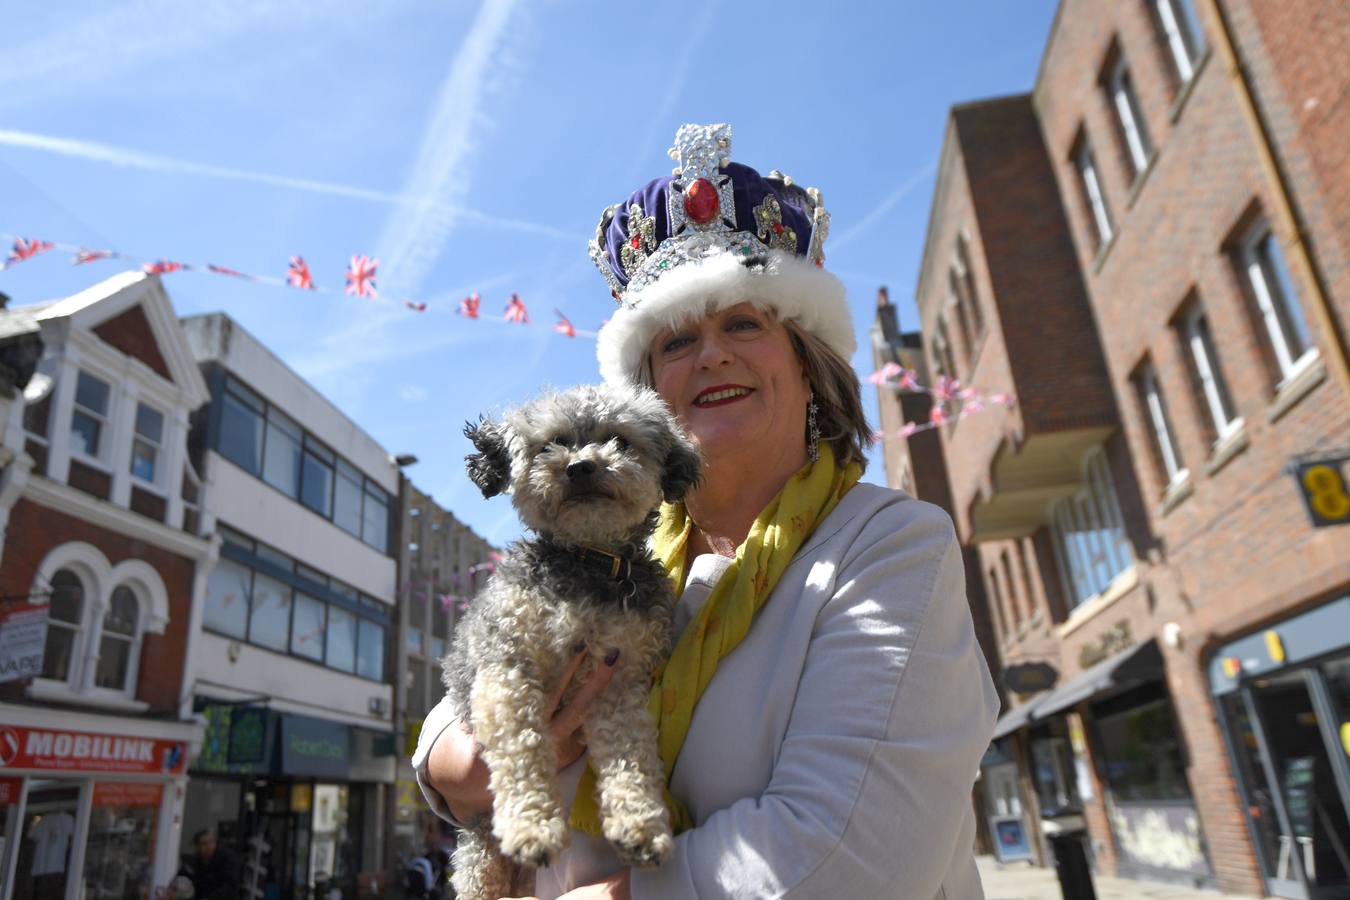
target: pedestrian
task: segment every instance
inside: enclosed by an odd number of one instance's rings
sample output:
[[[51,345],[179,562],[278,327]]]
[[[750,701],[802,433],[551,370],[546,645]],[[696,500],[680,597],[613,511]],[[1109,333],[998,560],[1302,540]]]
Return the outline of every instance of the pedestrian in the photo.
[[[194,834],[195,855],[189,858],[185,867],[186,873],[191,880],[194,900],[235,900],[239,899],[242,883],[242,871],[240,858],[230,847],[218,844],[216,832],[207,827]]]
[[[975,822],[969,793],[996,719],[999,703],[975,637],[965,593],[962,554],[947,514],[902,493],[859,482],[872,432],[863,415],[859,382],[849,363],[856,345],[843,284],[821,267],[828,220],[819,193],[730,161],[729,126],[684,126],[676,136],[676,173],[651,182],[605,213],[590,251],[619,305],[600,333],[598,355],[605,380],[652,385],[670,406],[705,458],[704,478],[682,503],[663,506],[651,548],[668,569],[677,594],[675,649],[654,685],[650,707],[660,738],[678,834],[672,859],[656,870],[623,869],[607,843],[594,832],[594,799],[579,728],[586,706],[613,669],[603,666],[553,718],[547,739],[556,743],[572,831],[570,848],[536,875],[539,898],[907,898],[979,898],[981,890],[973,853]],[[425,794],[438,814],[462,821],[489,812],[492,800],[473,739],[440,705],[426,719],[413,763]]]

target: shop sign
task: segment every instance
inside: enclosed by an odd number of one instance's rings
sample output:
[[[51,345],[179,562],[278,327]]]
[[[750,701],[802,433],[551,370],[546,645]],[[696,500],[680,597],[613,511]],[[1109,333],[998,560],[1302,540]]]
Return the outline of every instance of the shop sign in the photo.
[[[92,803],[93,807],[145,807],[158,808],[161,802],[164,786],[160,783],[128,782],[99,782],[94,785]]]
[[[114,772],[149,774],[179,774],[184,771],[186,762],[186,746],[183,742],[117,735],[96,734],[55,729],[2,726],[0,730],[0,767],[12,770],[25,769]]]
[[[1033,858],[1024,823],[1021,817],[993,818],[990,822],[994,836],[996,853],[1000,862],[1008,862]]]
[[[0,807],[10,806],[17,804],[20,790],[22,783],[22,779],[10,777],[12,778],[0,778]]]
[[[49,604],[22,604],[0,611],[0,683],[39,676],[42,671],[47,628]]]
[[[284,774],[323,777],[347,777],[349,768],[349,728],[343,724],[287,714],[282,721],[282,769]]]
[[[265,762],[267,742],[268,710],[260,707],[236,707],[231,711],[227,750],[227,766],[255,765]]]
[[[1345,468],[1350,456],[1343,453],[1339,455],[1314,458],[1304,457],[1290,464],[1287,470],[1295,477],[1308,515],[1314,527],[1324,527],[1350,523],[1350,493],[1347,489]]]
[[[1047,663],[1039,661],[1011,665],[1002,672],[1003,683],[1008,690],[1021,695],[1037,693],[1052,688],[1058,680],[1058,671]]]
[[[1081,668],[1086,669],[1131,647],[1133,642],[1128,621],[1121,621],[1101,634],[1098,640],[1085,646],[1080,650],[1079,661]]]

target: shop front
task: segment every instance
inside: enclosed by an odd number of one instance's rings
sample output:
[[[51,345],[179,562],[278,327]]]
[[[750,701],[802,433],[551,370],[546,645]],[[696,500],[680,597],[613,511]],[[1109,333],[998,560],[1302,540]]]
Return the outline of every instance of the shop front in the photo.
[[[205,701],[198,705],[208,724],[202,753],[191,769],[183,833],[189,837],[208,827],[217,833],[219,841],[241,857],[246,880],[256,884],[268,897],[316,897],[327,886],[353,897],[359,876],[378,869],[383,852],[382,824],[388,786],[395,779],[392,735],[328,720],[275,711],[257,706],[221,704]]]
[[[1350,897],[1350,682],[1350,596],[1345,596],[1225,645],[1216,652],[1209,666],[1210,683],[1242,791],[1247,822],[1270,894],[1300,900]]]
[[[139,900],[166,886],[176,873],[188,758],[201,739],[200,725],[40,709],[36,707],[0,705],[0,825],[0,896],[22,900]]]

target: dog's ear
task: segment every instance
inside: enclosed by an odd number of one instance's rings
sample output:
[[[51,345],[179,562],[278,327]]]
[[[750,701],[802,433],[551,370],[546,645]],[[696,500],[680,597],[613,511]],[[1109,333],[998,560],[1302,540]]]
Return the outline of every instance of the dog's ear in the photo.
[[[467,422],[464,431],[465,436],[471,441],[478,452],[465,457],[467,470],[470,478],[480,489],[486,499],[501,493],[509,483],[511,462],[507,444],[507,430],[505,425],[487,421],[480,417],[477,423]]]
[[[677,426],[672,432],[670,446],[664,462],[662,481],[663,496],[667,502],[674,503],[681,501],[700,478],[702,463],[698,450]]]

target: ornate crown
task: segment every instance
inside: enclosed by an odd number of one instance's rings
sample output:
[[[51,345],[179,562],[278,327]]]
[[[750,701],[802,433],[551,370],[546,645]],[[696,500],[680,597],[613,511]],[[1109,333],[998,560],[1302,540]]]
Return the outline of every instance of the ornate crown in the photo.
[[[803,189],[775,169],[766,178],[750,167],[730,162],[731,130],[730,124],[702,125],[687,124],[678,129],[670,155],[678,163],[671,176],[654,179],[622,203],[606,208],[589,247],[590,257],[605,278],[615,299],[626,306],[636,302],[638,292],[687,263],[704,261],[719,254],[730,254],[752,263],[774,250],[823,265],[823,247],[830,221],[818,189]]]

